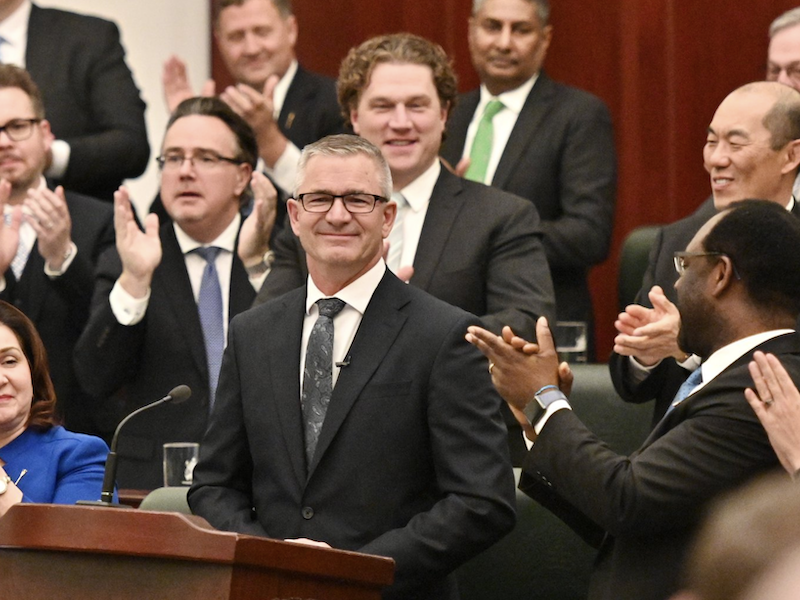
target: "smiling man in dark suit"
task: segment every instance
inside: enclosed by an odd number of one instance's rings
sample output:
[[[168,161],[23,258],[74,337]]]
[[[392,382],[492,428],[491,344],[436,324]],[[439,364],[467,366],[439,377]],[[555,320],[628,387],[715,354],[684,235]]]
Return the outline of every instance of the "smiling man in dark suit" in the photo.
[[[292,10],[291,0],[215,0],[213,4],[214,35],[223,60],[236,84],[221,92],[221,97],[253,127],[259,144],[259,155],[269,176],[284,190],[292,190],[299,152],[305,145],[327,135],[344,132],[344,127],[337,103],[334,80],[308,71],[298,64],[295,53],[298,25]],[[171,111],[181,100],[194,95],[187,79],[185,65],[174,56],[164,66],[164,86],[168,105]],[[214,94],[214,81],[209,81],[204,86],[203,95]]]
[[[91,417],[91,400],[79,388],[72,362],[74,347],[87,321],[94,282],[94,269],[101,254],[113,247],[112,209],[107,203],[48,184],[44,177],[48,151],[54,139],[39,90],[26,71],[13,65],[0,65],[0,195],[8,220],[0,229],[0,298],[15,305],[33,321],[48,352],[50,371],[66,426],[75,431],[93,433],[96,429]]]
[[[754,198],[779,204],[800,217],[800,206],[791,193],[800,163],[800,93],[790,87],[774,82],[754,82],[738,88],[726,97],[717,109],[709,125],[703,155],[704,165],[710,176],[712,195],[695,213],[661,229],[652,247],[648,267],[634,305],[628,306],[615,323],[618,332],[609,365],[616,390],[625,401],[645,402],[655,398],[653,425],[660,420],[677,390],[699,363],[701,357],[687,355],[678,345],[677,335],[680,325],[680,316],[674,304],[677,294],[674,285],[677,278],[672,261],[674,252],[682,250],[704,223],[719,211],[735,201]]]
[[[681,316],[680,347],[705,358],[701,366],[676,394],[669,410],[638,451],[629,456],[618,456],[584,426],[570,408],[567,396],[559,388],[557,356],[545,321],[537,324],[539,347],[526,347],[507,330],[502,338],[473,328],[468,336],[495,362],[491,372],[501,394],[514,408],[533,444],[524,465],[519,487],[600,548],[588,597],[592,600],[664,600],[676,591],[689,544],[709,500],[778,465],[777,458],[759,421],[745,398],[745,390],[753,385],[748,366],[756,349],[779,356],[795,382],[800,381],[800,337],[795,330],[800,308],[800,221],[776,203],[750,200],[732,205],[707,221],[682,252],[675,253],[677,304]]]
[[[288,207],[291,225],[306,250],[309,273],[307,285],[237,317],[232,323],[220,379],[218,406],[203,442],[189,501],[193,511],[220,529],[311,543],[391,557],[396,561],[395,582],[384,593],[384,599],[446,600],[459,598],[452,569],[499,539],[514,524],[513,479],[499,410],[501,402],[492,387],[481,356],[462,339],[465,326],[478,321],[472,316],[400,281],[383,263],[383,243],[395,221],[396,205],[388,200],[392,188],[390,172],[379,149],[357,136],[342,135],[325,138],[305,148],[299,166],[298,183]]]
[[[50,8],[42,8],[26,0],[8,0],[0,4],[0,54],[2,61],[26,68],[42,93],[45,108],[55,139],[49,152],[48,177],[66,188],[110,201],[123,179],[137,177],[145,170],[150,153],[144,117],[145,106],[126,63],[118,27],[111,21]]]
[[[541,238],[540,221],[535,207],[527,201],[493,188],[457,177],[441,164],[438,155],[447,119],[457,93],[456,77],[443,48],[411,33],[375,37],[352,49],[341,65],[338,85],[340,105],[354,131],[380,148],[391,170],[394,188],[392,198],[404,206],[398,208],[398,221],[389,240],[387,264],[402,279],[451,304],[479,316],[488,328],[499,332],[503,325],[510,325],[532,336],[536,317],[555,315],[553,288]],[[304,249],[288,227],[276,238],[274,266],[257,298],[259,303],[302,285],[306,277]],[[523,439],[514,418],[503,408],[511,431],[512,457],[516,464],[524,452]]]
[[[159,227],[157,215],[147,215],[144,232],[137,225],[124,187],[115,194],[116,251],[100,260],[90,319],[76,349],[75,363],[80,382],[97,399],[93,411],[105,435],[110,435],[121,418],[136,408],[166,395],[176,384],[188,384],[192,390],[192,400],[182,404],[171,404],[132,419],[120,441],[120,464],[118,480],[120,487],[151,489],[161,485],[161,452],[163,443],[173,441],[201,441],[213,403],[228,320],[250,306],[266,272],[263,257],[267,250],[275,212],[276,193],[261,173],[252,174],[258,152],[255,138],[249,125],[218,98],[192,98],[180,104],[168,122],[160,157],[162,198],[172,221]],[[240,205],[248,200],[250,186],[255,196],[254,210],[246,220],[240,214]]]
[[[461,96],[448,124],[442,156],[453,165],[470,162],[466,177],[501,189],[531,201],[536,207],[542,220],[543,242],[554,285],[558,320],[563,321],[586,321],[592,333],[592,306],[587,279],[589,268],[605,260],[610,247],[614,213],[616,178],[615,152],[610,115],[604,103],[592,94],[552,81],[542,69],[552,34],[548,0],[473,0],[473,12],[469,24],[469,42],[473,64],[480,77],[481,87]]]

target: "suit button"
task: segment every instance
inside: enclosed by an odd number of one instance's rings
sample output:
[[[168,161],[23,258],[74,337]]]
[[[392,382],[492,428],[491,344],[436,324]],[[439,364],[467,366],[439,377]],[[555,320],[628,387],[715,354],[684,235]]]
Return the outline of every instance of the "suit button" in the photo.
[[[310,507],[303,507],[301,513],[304,519],[309,520],[313,518],[314,514],[314,510]]]

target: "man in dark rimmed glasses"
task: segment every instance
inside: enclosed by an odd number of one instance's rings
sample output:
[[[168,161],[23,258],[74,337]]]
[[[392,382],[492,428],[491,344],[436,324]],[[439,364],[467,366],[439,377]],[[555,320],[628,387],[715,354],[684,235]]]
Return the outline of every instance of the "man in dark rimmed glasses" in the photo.
[[[459,597],[451,570],[502,537],[513,524],[513,479],[500,409],[502,402],[492,387],[482,356],[463,339],[464,328],[479,319],[399,280],[383,262],[383,242],[393,226],[397,205],[387,201],[393,181],[381,151],[362,137],[342,135],[327,137],[304,148],[294,198],[287,206],[291,225],[306,250],[309,274],[304,286],[242,314],[232,321],[218,392],[218,406],[205,437],[188,500],[193,511],[221,529],[392,557],[396,562],[394,583],[384,591],[383,600],[454,600]]]
[[[471,327],[468,338],[494,363],[493,378],[502,395],[514,408],[523,428],[534,444],[525,460],[519,488],[548,508],[599,549],[588,599],[593,600],[664,600],[677,590],[688,545],[710,500],[779,465],[765,431],[745,398],[745,389],[753,385],[748,366],[756,350],[778,355],[795,382],[800,382],[800,338],[796,330],[800,306],[800,221],[776,203],[752,200],[732,204],[702,226],[676,260],[681,273],[675,286],[680,320],[679,347],[706,359],[673,397],[667,411],[642,446],[630,456],[618,455],[586,428],[571,409],[566,389],[559,389],[558,360],[548,326],[542,319],[537,326],[538,346],[535,353],[525,354],[525,344],[507,331],[500,337]],[[665,385],[664,372],[658,372],[653,385]]]
[[[94,283],[93,272],[100,254],[113,246],[112,209],[107,203],[54,186],[44,178],[44,174],[54,137],[47,119],[39,89],[25,70],[11,65],[0,65],[0,204],[4,205],[5,221],[0,227],[0,298],[17,306],[34,322],[48,352],[51,374],[66,426],[75,431],[94,433],[90,400],[78,387],[72,361],[73,350],[88,317],[89,300]]]
[[[775,202],[800,217],[800,205],[793,196],[792,190],[800,162],[800,93],[790,87],[774,82],[754,82],[738,88],[726,97],[717,109],[709,125],[703,155],[711,186],[712,196],[692,215],[662,228],[656,240],[635,304],[629,305],[619,316],[615,324],[618,332],[609,365],[616,390],[625,401],[644,402],[655,398],[653,424],[658,422],[679,386],[698,365],[701,357],[686,355],[677,345],[677,333],[680,322],[675,304],[676,294],[673,286],[678,276],[673,265],[673,252],[684,250],[687,243],[703,224],[718,211],[735,201],[752,198]],[[672,375],[663,381],[658,373],[668,371]],[[657,387],[650,384],[657,379],[667,383]]]
[[[161,169],[161,197],[172,222],[160,226],[154,213],[146,217],[144,232],[136,224],[126,189],[121,188],[115,195],[116,252],[100,261],[89,322],[76,349],[75,365],[83,388],[99,399],[94,410],[106,436],[112,432],[120,419],[137,407],[163,396],[177,384],[188,384],[192,390],[192,401],[146,413],[130,423],[120,447],[119,486],[149,490],[160,485],[162,443],[173,441],[200,441],[211,412],[229,318],[249,308],[270,266],[269,240],[275,216],[276,192],[261,173],[252,174],[258,152],[255,137],[249,125],[218,98],[192,98],[181,103],[169,120],[158,162]],[[249,200],[251,187],[255,198],[253,212],[245,220],[238,209]]]

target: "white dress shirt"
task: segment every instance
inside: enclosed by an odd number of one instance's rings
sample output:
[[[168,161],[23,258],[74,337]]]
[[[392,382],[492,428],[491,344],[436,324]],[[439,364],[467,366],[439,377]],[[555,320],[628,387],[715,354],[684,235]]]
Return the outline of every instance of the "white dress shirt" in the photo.
[[[313,326],[320,314],[316,303],[319,299],[334,297],[347,303],[342,310],[333,318],[334,330],[332,361],[332,383],[335,387],[341,367],[337,366],[338,363],[347,363],[351,360],[357,360],[359,357],[348,357],[348,352],[358,329],[365,311],[386,270],[386,263],[381,258],[378,263],[356,280],[329,297],[320,291],[309,275],[307,282],[306,310],[303,325],[299,373],[301,395],[302,389],[307,345]]]
[[[478,126],[487,105],[490,101],[496,98],[503,103],[504,108],[498,112],[492,120],[493,128],[493,139],[492,150],[487,167],[486,176],[483,183],[490,185],[495,173],[509,138],[524,105],[538,77],[538,73],[518,88],[493,96],[483,84],[480,89],[480,100],[466,134],[463,157],[469,157]]]
[[[403,224],[403,243],[400,267],[413,265],[419,240],[433,190],[441,172],[441,164],[437,158],[423,174],[399,191],[407,201],[408,205],[405,209]]]

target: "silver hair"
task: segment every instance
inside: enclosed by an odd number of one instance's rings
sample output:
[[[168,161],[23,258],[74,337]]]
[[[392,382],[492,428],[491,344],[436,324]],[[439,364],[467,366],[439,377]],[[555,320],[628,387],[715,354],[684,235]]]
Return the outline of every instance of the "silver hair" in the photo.
[[[550,5],[549,0],[524,0],[535,5],[538,18],[542,27],[544,27],[548,25],[550,13]],[[472,15],[475,16],[486,0],[473,0],[473,4]]]
[[[320,156],[347,157],[359,155],[364,155],[373,160],[379,171],[381,194],[384,198],[390,198],[393,186],[391,174],[389,166],[379,149],[373,144],[364,138],[356,135],[346,134],[339,134],[325,137],[311,144],[305,146],[299,159],[294,186],[293,195],[297,196],[300,184],[304,181],[307,164],[313,157]]]
[[[769,28],[769,35],[770,39],[781,30],[800,24],[800,7],[797,7],[786,12],[777,17],[771,24]]]

